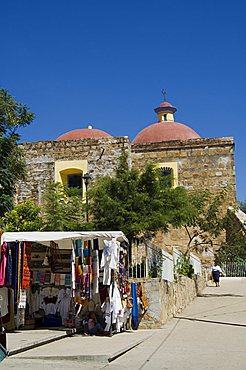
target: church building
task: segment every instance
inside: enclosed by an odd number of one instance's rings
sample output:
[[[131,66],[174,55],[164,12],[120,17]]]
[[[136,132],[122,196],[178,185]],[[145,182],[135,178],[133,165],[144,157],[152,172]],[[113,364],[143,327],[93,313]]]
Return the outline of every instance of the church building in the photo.
[[[187,125],[175,121],[175,113],[177,109],[165,100],[155,110],[157,117],[157,122],[149,125],[139,132],[131,143],[128,136],[115,137],[104,131],[91,127],[76,129],[63,134],[52,141],[29,142],[21,144],[25,153],[27,168],[27,177],[25,181],[19,184],[17,191],[17,202],[32,198],[41,204],[46,185],[50,182],[60,182],[70,187],[79,187],[84,197],[86,189],[82,176],[87,173],[91,175],[91,187],[97,176],[113,175],[117,165],[117,161],[123,150],[127,151],[131,165],[142,170],[147,163],[152,163],[161,169],[164,175],[171,175],[172,180],[170,186],[183,186],[189,189],[196,189],[207,188],[214,193],[218,192],[221,188],[229,186],[230,190],[229,204],[224,207],[236,205],[235,165],[234,160],[234,141],[232,137],[210,138],[201,138],[199,134]]]

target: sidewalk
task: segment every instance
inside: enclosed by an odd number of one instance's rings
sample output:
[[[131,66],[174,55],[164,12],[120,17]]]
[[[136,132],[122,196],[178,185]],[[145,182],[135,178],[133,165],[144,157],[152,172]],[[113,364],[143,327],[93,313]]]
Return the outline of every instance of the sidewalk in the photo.
[[[75,361],[108,363],[112,361],[151,337],[155,331],[149,330],[139,330],[137,331],[129,331],[113,335],[112,337],[92,336],[88,336],[76,335],[68,337],[66,333],[51,331],[42,331],[37,331],[37,333],[31,331],[18,333],[16,337],[12,336],[9,341],[10,358],[21,359],[29,359],[68,360]],[[46,344],[37,346],[37,343],[46,340]],[[23,347],[29,345],[31,350],[23,350]]]
[[[246,278],[224,278],[221,282],[221,287],[210,286],[205,288],[202,294],[181,313],[165,325],[163,329],[131,331],[114,335],[113,337],[94,337],[77,335],[52,342],[9,357],[0,364],[2,369],[16,368],[25,370],[29,369],[44,370],[48,368],[63,370],[69,368],[76,369],[83,365],[87,369],[101,369],[107,367],[114,369],[140,369],[205,370],[229,370],[234,369],[241,370],[245,369],[246,323]],[[20,333],[8,334],[9,348],[13,350],[17,348],[45,338],[50,339],[54,337],[58,339],[65,332],[47,331],[24,331]]]
[[[7,333],[7,349],[9,353],[9,356],[11,356],[33,348],[35,348],[44,344],[50,343],[57,340],[65,338],[69,336],[73,333],[73,329],[55,330],[57,329],[47,329],[25,330],[20,330],[22,329]]]

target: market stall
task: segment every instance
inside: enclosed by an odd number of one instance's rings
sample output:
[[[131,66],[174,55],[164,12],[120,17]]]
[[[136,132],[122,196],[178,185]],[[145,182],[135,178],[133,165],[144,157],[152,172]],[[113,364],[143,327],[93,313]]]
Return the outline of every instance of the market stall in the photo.
[[[93,232],[80,232],[13,232],[3,233],[1,239],[0,286],[0,303],[3,320],[8,331],[18,327],[35,328],[40,326],[49,327],[76,327],[81,331],[89,331],[97,321],[101,329],[108,332],[113,330],[120,331],[125,327],[129,315],[128,302],[130,291],[127,279],[127,239],[121,231]]]

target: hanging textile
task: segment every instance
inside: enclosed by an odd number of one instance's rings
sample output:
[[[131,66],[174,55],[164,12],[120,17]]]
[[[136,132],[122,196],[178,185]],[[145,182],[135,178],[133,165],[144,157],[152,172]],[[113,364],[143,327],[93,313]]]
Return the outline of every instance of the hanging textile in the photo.
[[[31,243],[29,242],[25,242],[23,248],[23,262],[22,281],[22,288],[25,289],[29,287],[30,285],[31,271],[30,267],[31,257]]]
[[[116,239],[114,237],[114,239],[107,241],[109,240],[104,240],[104,245],[101,262],[101,266],[104,270],[103,277],[103,285],[110,285],[111,281],[111,270],[115,270],[117,269],[118,257],[118,248]]]
[[[104,329],[105,332],[109,332],[111,325],[111,309],[110,300],[108,296],[102,306],[102,310],[104,319],[106,325]]]
[[[14,306],[17,302],[18,298],[18,264],[19,248],[19,244],[17,241],[15,244],[14,265],[13,279],[14,291]]]
[[[5,285],[6,281],[6,268],[7,264],[8,250],[8,246],[6,242],[4,244],[3,242],[1,253],[0,271],[0,284],[1,286]]]
[[[133,281],[131,285],[132,295],[132,301],[133,305],[132,312],[132,321],[131,319],[132,328],[133,330],[137,330],[139,323],[138,305],[137,296],[137,292],[136,283],[134,282]]]
[[[61,289],[58,294],[57,303],[57,311],[59,312],[62,319],[62,324],[64,325],[68,313],[70,308],[70,302],[71,300],[70,289],[68,288],[64,289]]]
[[[76,282],[75,269],[75,244],[73,240],[72,242],[72,251],[71,260],[71,264],[72,278],[71,276],[72,284],[72,296],[74,299],[75,295]]]
[[[20,297],[21,281],[22,263],[21,265],[22,259],[22,251],[23,247],[21,246],[24,244],[20,244],[22,245],[19,245],[18,250],[17,268],[17,303],[19,303]]]
[[[116,282],[113,284],[111,284],[110,289],[110,294],[109,292],[110,297],[110,301],[112,314],[112,323],[116,323],[117,319],[117,317],[121,316],[123,312],[123,308],[120,294],[119,290],[117,286]]]
[[[95,294],[99,292],[99,259],[98,250],[93,250],[92,255],[92,274],[93,294]]]
[[[8,248],[7,266],[7,272],[6,285],[8,286],[12,286],[12,266],[13,262],[12,253],[10,246]]]

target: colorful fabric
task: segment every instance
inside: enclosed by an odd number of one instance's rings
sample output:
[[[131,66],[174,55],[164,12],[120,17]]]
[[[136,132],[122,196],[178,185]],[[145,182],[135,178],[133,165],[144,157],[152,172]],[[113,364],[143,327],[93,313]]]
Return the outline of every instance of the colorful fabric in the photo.
[[[6,242],[4,244],[3,242],[1,253],[0,271],[0,284],[1,286],[5,285],[6,281],[6,270],[8,254],[8,246]]]
[[[98,239],[94,239],[93,242],[93,249],[95,250],[99,250],[99,243]]]
[[[53,273],[51,273],[50,282],[50,284],[54,284],[55,278],[55,274]]]
[[[135,281],[134,283],[133,281],[131,285],[132,295],[132,303],[133,301],[132,316],[131,325],[133,330],[137,330],[139,323],[138,310],[137,293],[137,289]]]
[[[12,254],[10,246],[8,248],[7,266],[7,270],[6,285],[8,286],[12,286],[12,269],[13,271],[12,267],[13,263]]]
[[[32,276],[32,283],[35,284],[37,279],[37,271],[33,271]]]
[[[76,240],[76,256],[82,257],[83,253],[82,241],[80,240]]]
[[[55,284],[56,285],[58,285],[56,286],[61,285],[61,278],[60,274],[55,274],[55,282],[54,280]]]
[[[92,268],[92,276],[93,290],[93,294],[98,293],[99,291],[99,261],[98,250],[94,250],[92,253],[92,259],[93,263]]]
[[[36,284],[40,284],[41,277],[41,273],[39,270],[37,273],[36,280]]]
[[[65,284],[65,274],[61,274],[60,283],[61,286],[64,286]]]
[[[47,273],[46,271],[44,284],[50,284],[51,274],[52,273]]]
[[[84,258],[88,257],[89,255],[89,250],[90,249],[86,248],[84,250]]]
[[[22,267],[21,269],[22,253],[22,245],[19,245],[18,252],[17,269],[17,303],[19,303],[20,296],[21,284],[21,273]]]
[[[27,289],[29,286],[30,288],[31,274],[30,264],[31,260],[31,243],[29,242],[25,242],[23,248],[23,262],[22,281],[22,287],[23,289]]]
[[[17,241],[15,245],[14,264],[13,280],[14,290],[14,306],[17,302],[18,290],[18,264],[19,248],[19,244]]]
[[[45,272],[41,272],[40,279],[40,284],[44,284],[45,280],[46,273]]]
[[[66,286],[70,286],[71,282],[71,275],[70,274],[66,274],[65,277],[65,284]]]

